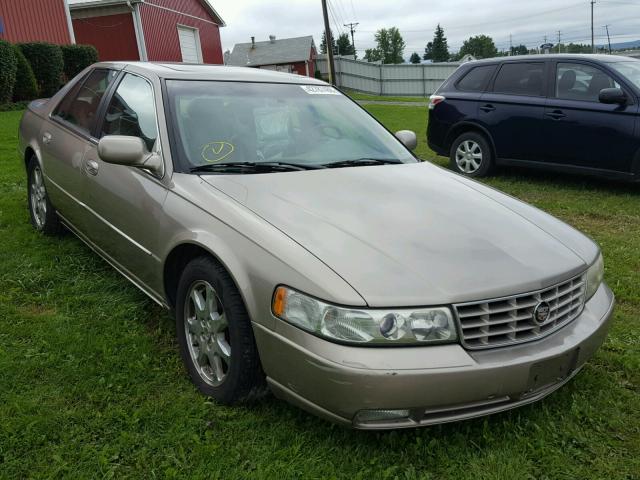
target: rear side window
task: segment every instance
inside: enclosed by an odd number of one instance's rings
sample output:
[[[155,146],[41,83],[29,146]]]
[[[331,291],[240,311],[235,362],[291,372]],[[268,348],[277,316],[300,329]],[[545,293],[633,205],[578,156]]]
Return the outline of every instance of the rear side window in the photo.
[[[117,72],[112,70],[96,69],[80,84],[82,85],[71,90],[58,106],[54,112],[55,116],[73,125],[86,134],[90,132],[97,111],[105,92],[116,76]]]
[[[544,63],[506,63],[501,68],[495,80],[493,90],[496,93],[531,96],[544,96]]]
[[[484,90],[495,68],[494,64],[493,65],[480,66],[475,67],[470,70],[457,82],[456,86],[458,90],[469,92],[480,92]]]

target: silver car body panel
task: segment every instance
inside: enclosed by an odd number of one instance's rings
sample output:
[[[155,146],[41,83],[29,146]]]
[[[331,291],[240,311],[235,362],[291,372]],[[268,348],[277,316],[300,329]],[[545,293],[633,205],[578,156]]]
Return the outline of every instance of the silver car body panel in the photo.
[[[44,170],[46,188],[61,217],[76,234],[155,301],[171,309],[172,303],[166,264],[174,252],[189,245],[215,256],[231,274],[246,303],[265,372],[275,394],[333,421],[352,425],[358,410],[373,408],[410,408],[415,411],[458,411],[452,415],[429,414],[433,422],[463,418],[460,407],[482,414],[534,401],[554,385],[522,399],[532,364],[578,349],[574,373],[603,341],[614,299],[604,284],[576,319],[543,339],[520,345],[468,352],[459,344],[410,348],[367,348],[339,345],[317,337],[275,318],[271,312],[272,295],[277,285],[286,285],[334,304],[358,307],[393,307],[447,305],[503,297],[542,289],[582,274],[600,253],[597,245],[585,235],[545,213],[493,189],[430,164],[408,164],[250,175],[193,175],[175,172],[162,91],[163,79],[325,84],[315,79],[246,68],[109,62],[96,65],[141,75],[153,85],[159,132],[158,148],[165,162],[164,175],[156,176],[138,168],[106,164],[96,154],[98,139],[80,135],[49,115],[75,82],[71,82],[50,100],[33,102],[20,123],[19,148],[23,159],[35,155]],[[376,426],[386,428],[427,424],[427,414],[415,415],[410,423]],[[88,160],[95,163],[94,175],[86,168]],[[42,144],[46,132],[52,140]]]

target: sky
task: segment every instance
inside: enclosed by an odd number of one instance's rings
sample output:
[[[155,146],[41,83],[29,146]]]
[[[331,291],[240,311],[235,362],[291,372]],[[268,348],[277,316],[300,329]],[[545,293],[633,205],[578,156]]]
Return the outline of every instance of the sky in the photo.
[[[350,31],[344,24],[358,21],[355,37],[356,47],[361,57],[365,49],[375,47],[374,32],[381,28],[397,26],[406,42],[405,59],[413,52],[424,53],[425,44],[432,39],[434,29],[439,22],[445,30],[450,51],[457,51],[465,39],[473,35],[486,34],[492,37],[499,50],[510,48],[510,36],[514,45],[524,44],[531,48],[537,47],[546,41],[556,44],[559,29],[563,43],[576,42],[590,43],[590,0],[328,0],[331,27],[335,35]],[[313,35],[319,47],[323,27],[321,0],[209,0],[228,25],[221,29],[223,50],[231,50],[235,43],[249,42],[253,35],[259,41],[267,41],[270,34],[280,38]],[[597,44],[606,44],[606,32],[604,26],[608,24],[612,43],[640,40],[640,0],[597,0],[594,7],[594,28]]]

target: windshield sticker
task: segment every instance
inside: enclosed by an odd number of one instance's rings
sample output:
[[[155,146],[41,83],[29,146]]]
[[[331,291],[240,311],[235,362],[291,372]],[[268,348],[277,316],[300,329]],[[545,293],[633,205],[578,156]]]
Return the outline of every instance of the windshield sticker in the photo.
[[[214,142],[211,142],[203,146],[202,149],[201,155],[204,160],[209,163],[216,163],[220,162],[230,156],[235,150],[235,146],[230,143],[222,141],[218,141]]]
[[[314,95],[340,95],[340,92],[334,88],[330,86],[314,85],[302,85],[301,88],[309,94]]]

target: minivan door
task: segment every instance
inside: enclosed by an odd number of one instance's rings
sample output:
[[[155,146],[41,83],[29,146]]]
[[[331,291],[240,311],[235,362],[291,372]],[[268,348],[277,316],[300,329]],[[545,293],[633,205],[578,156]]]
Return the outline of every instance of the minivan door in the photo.
[[[613,76],[593,64],[570,61],[572,62],[556,62],[553,67],[555,71],[555,84],[545,111],[544,139],[547,162],[589,168],[611,170],[621,172],[630,172],[632,160],[638,148],[638,140],[634,137],[635,119],[639,106],[632,101],[625,105],[599,103],[599,94],[602,89],[607,88],[622,87]],[[628,94],[630,101],[632,96]]]
[[[478,117],[481,123],[489,132],[493,140],[497,158],[536,161],[541,159],[542,150],[540,146],[540,140],[543,124],[546,100],[546,62],[519,62],[506,62],[502,64],[487,92],[482,95],[480,100]]]

